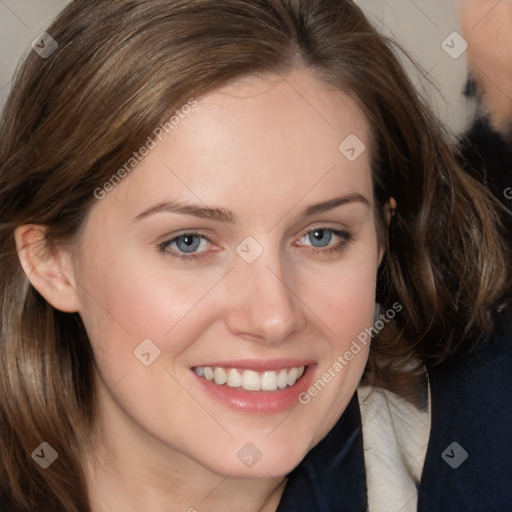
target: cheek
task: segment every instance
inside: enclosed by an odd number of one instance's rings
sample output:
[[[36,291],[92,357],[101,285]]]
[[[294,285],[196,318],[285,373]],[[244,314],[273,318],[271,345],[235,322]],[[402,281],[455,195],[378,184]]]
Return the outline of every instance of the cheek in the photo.
[[[178,282],[167,282],[155,275],[148,269],[143,270],[123,262],[119,262],[102,275],[98,273],[85,277],[87,290],[82,297],[84,322],[89,328],[92,340],[99,339],[109,340],[109,344],[120,346],[133,344],[145,338],[160,338],[174,326],[190,309],[198,295],[191,287],[180,288]]]
[[[355,252],[334,272],[330,272],[317,276],[317,287],[312,287],[308,279],[309,292],[304,292],[308,297],[309,303],[315,305],[314,312],[321,320],[325,327],[324,331],[329,341],[321,346],[319,356],[319,366],[316,380],[303,397],[302,402],[308,407],[316,407],[320,422],[309,416],[315,423],[316,439],[318,440],[329,431],[347,405],[361,378],[367,362],[371,339],[371,329],[374,319],[376,283],[378,263],[377,249],[372,247],[364,254]]]
[[[375,245],[370,243],[364,253],[355,250],[334,268],[325,268],[320,272],[302,279],[302,294],[314,310],[326,325],[334,345],[340,350],[364,329],[372,323],[374,314],[378,260],[377,250]]]
[[[83,306],[80,313],[85,324],[100,372],[107,385],[111,384],[133,367],[137,369],[141,366],[134,352],[144,340],[150,339],[164,357],[155,360],[153,367],[173,366],[176,359],[193,341],[199,339],[214,314],[215,304],[213,289],[222,277],[223,271],[218,269],[205,272],[182,269],[178,270],[157,257],[144,255],[136,251],[125,250],[122,257],[113,257],[117,252],[113,246],[106,244],[88,253],[86,263],[77,279],[82,283],[80,300]]]

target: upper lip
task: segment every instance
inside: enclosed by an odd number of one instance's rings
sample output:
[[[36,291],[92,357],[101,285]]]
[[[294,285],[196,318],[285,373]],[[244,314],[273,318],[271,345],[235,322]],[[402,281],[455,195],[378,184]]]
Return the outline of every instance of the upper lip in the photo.
[[[194,367],[218,367],[227,368],[246,369],[259,372],[264,371],[280,370],[286,368],[306,366],[314,363],[314,360],[309,359],[283,358],[281,359],[271,359],[266,360],[256,359],[248,359],[217,361],[195,365]]]

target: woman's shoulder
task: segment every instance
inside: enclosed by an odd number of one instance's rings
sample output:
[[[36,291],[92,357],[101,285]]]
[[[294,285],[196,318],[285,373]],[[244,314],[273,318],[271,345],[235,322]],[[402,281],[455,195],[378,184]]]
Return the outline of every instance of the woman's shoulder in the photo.
[[[311,450],[298,467],[289,475],[288,484],[278,511],[283,512],[338,510],[342,498],[345,510],[380,512],[400,511],[437,512],[441,510],[458,510],[496,512],[508,511],[512,502],[512,488],[509,481],[512,470],[512,320],[510,315],[499,319],[494,334],[470,353],[428,370],[429,393],[426,408],[419,409],[392,392],[371,386],[360,387],[338,422],[325,438]]]
[[[367,386],[358,388],[369,511],[374,512],[400,510],[404,512],[432,512],[440,510],[484,510],[488,512],[510,510],[512,502],[512,487],[508,484],[512,473],[512,357],[512,315],[504,312],[497,320],[493,334],[468,353],[428,370],[428,400],[425,408],[421,409],[388,390]]]
[[[512,502],[512,488],[509,483],[512,472],[512,367],[512,316],[504,313],[496,324],[495,332],[470,353],[432,369],[429,373],[431,392],[431,432],[419,490],[419,512],[427,512],[441,510],[484,510],[488,512],[509,510]]]

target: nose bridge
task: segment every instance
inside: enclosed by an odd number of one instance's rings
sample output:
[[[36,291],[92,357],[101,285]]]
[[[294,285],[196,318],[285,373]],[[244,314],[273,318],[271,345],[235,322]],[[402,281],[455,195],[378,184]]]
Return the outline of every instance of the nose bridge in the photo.
[[[282,343],[292,332],[303,329],[305,319],[300,304],[293,290],[293,282],[291,282],[291,273],[287,271],[279,256],[279,251],[264,251],[255,261],[248,263],[241,258],[237,262],[232,273],[232,284],[234,288],[233,299],[227,315],[228,328],[235,334],[254,337],[268,344]]]

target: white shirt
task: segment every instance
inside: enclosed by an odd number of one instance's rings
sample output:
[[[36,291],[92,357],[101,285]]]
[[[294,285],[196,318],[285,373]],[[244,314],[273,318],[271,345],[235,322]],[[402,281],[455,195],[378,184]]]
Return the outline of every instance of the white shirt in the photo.
[[[429,390],[426,410],[421,411],[392,392],[370,386],[361,386],[358,391],[362,422],[364,454],[368,494],[368,512],[417,512],[417,489],[425,459],[430,430],[430,388]]]

